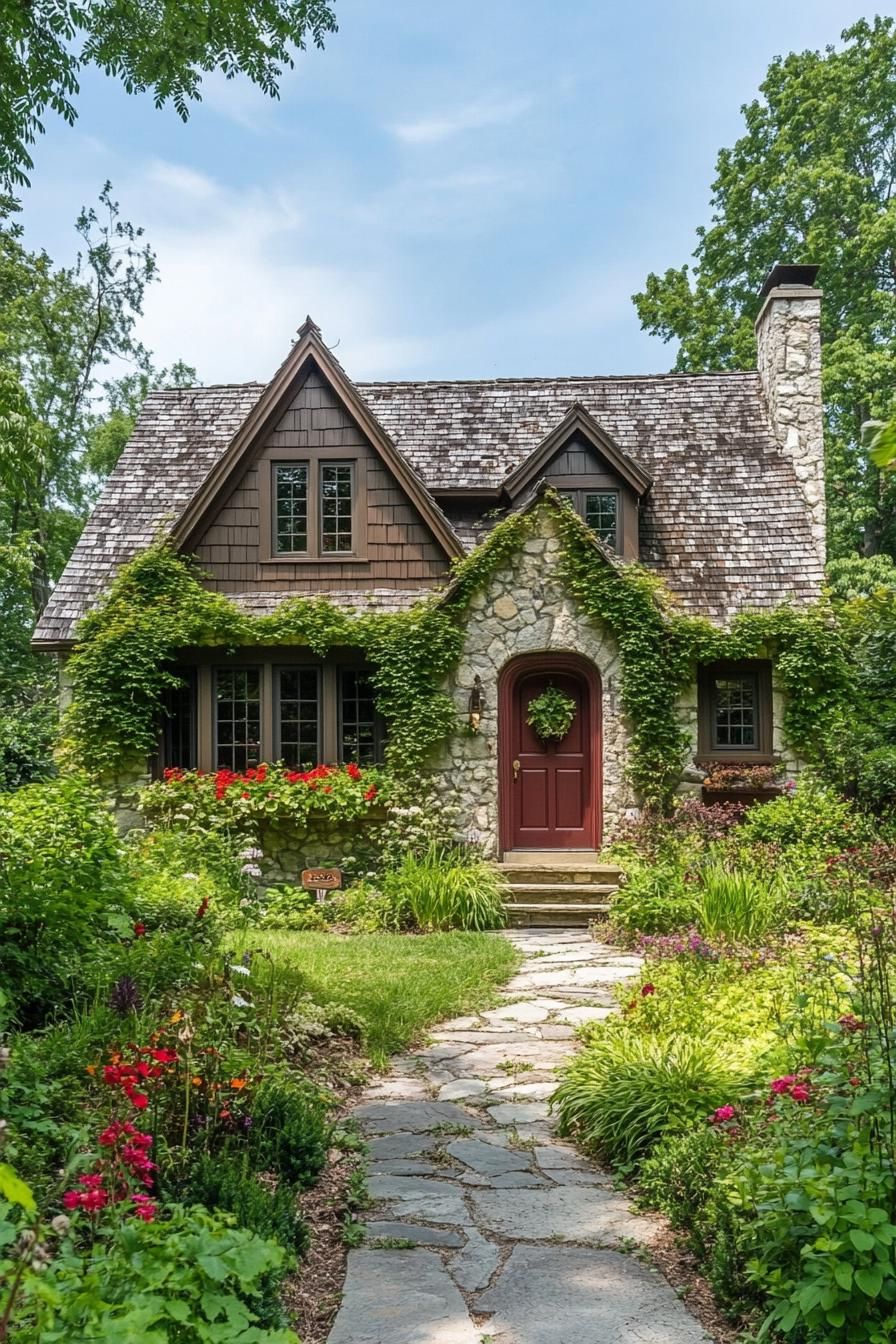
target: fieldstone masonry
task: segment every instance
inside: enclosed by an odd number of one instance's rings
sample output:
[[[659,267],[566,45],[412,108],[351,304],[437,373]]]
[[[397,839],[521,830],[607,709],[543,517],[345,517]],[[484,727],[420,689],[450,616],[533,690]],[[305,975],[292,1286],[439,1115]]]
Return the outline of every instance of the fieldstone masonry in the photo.
[[[805,285],[778,285],[770,291],[756,322],[758,370],[774,432],[793,465],[801,489],[809,509],[812,536],[822,567],[826,559],[826,535],[823,426],[821,386],[820,291]]]
[[[461,730],[446,744],[434,770],[437,785],[461,805],[461,824],[478,839],[488,853],[496,854],[499,846],[498,799],[498,681],[508,661],[523,653],[578,653],[593,662],[601,677],[603,722],[603,808],[605,836],[609,836],[635,800],[625,778],[629,735],[620,706],[621,659],[613,635],[586,617],[569,594],[558,573],[561,546],[555,522],[548,509],[538,510],[538,528],[511,563],[497,570],[486,587],[472,597],[463,654],[449,686],[461,724],[466,722],[469,696],[477,674],[481,679],[485,705],[478,733]]]

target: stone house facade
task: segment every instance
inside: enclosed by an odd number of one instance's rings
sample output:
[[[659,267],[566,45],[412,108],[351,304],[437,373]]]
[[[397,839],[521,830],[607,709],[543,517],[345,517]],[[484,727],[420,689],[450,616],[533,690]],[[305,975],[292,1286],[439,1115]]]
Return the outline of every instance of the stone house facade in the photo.
[[[611,632],[583,614],[562,578],[555,499],[564,497],[619,566],[637,562],[661,576],[679,609],[725,627],[737,613],[812,603],[823,589],[825,551],[819,293],[813,267],[776,267],[765,283],[757,324],[758,366],[756,372],[632,377],[559,377],[450,382],[353,383],[309,319],[271,383],[153,392],[39,624],[33,646],[65,658],[76,642],[78,621],[101,597],[120,567],[165,531],[175,546],[199,558],[207,585],[254,614],[270,612],[290,596],[321,596],[352,611],[401,611],[447,592],[453,562],[481,545],[500,518],[526,510],[534,516],[526,540],[472,596],[462,654],[448,685],[461,728],[446,741],[433,764],[434,778],[460,805],[462,828],[493,852],[597,849],[638,801],[627,779],[631,729],[621,710],[619,648]],[[363,659],[349,647],[319,659],[304,649],[183,650],[183,688],[165,708],[157,759],[146,766],[242,770],[264,759],[299,764],[381,760],[387,737]],[[783,696],[771,659],[700,668],[678,711],[691,743],[680,787],[698,788],[708,763],[781,764],[792,773],[800,764],[783,730]],[[528,719],[547,690],[558,692],[573,717],[561,739],[540,737]]]

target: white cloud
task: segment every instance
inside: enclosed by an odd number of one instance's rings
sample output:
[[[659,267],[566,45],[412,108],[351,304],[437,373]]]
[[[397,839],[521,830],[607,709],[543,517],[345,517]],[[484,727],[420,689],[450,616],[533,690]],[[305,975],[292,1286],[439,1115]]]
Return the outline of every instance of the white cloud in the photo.
[[[389,130],[400,140],[409,144],[431,144],[444,141],[462,133],[515,122],[532,107],[532,99],[524,97],[513,98],[471,102],[439,116],[421,117],[415,120],[394,125]]]
[[[413,340],[390,336],[390,287],[385,274],[374,266],[319,263],[302,204],[289,193],[258,189],[236,192],[179,165],[155,161],[122,191],[157,251],[161,283],[148,289],[139,335],[162,365],[180,357],[195,365],[203,382],[267,380],[282,361],[306,313],[311,313],[329,344],[338,343],[338,355],[355,378],[390,375],[420,358],[424,348]]]

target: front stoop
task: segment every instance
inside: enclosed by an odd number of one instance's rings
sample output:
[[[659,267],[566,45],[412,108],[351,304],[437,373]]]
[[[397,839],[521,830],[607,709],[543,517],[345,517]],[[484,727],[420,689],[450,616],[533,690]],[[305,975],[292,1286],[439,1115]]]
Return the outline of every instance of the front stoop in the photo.
[[[587,927],[590,922],[607,918],[612,898],[620,885],[621,871],[616,865],[599,862],[596,855],[586,854],[579,856],[572,850],[554,855],[538,853],[529,857],[519,852],[506,856],[499,867],[510,888],[505,903],[510,925],[520,927]]]

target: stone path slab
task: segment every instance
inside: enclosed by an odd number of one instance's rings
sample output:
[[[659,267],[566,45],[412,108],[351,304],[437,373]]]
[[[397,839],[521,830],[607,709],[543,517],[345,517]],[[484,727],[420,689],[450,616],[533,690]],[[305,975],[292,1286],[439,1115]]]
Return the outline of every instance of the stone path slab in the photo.
[[[350,1251],[343,1301],[327,1344],[627,1344],[694,1344],[708,1338],[663,1277],[627,1252],[640,1245],[648,1252],[657,1230],[653,1220],[634,1214],[609,1177],[556,1135],[547,1096],[555,1084],[555,1072],[578,1047],[571,1029],[615,1011],[614,987],[638,969],[638,959],[596,942],[580,931],[514,930],[505,935],[524,953],[524,964],[506,987],[503,1006],[441,1024],[429,1045],[395,1060],[389,1077],[370,1087],[353,1114],[368,1138],[371,1162],[367,1187],[374,1202],[367,1225],[367,1246]]]

